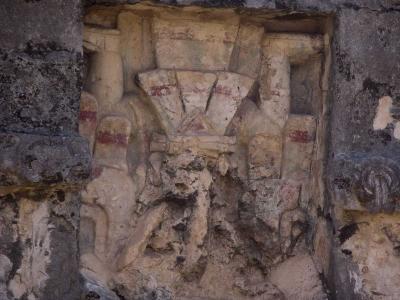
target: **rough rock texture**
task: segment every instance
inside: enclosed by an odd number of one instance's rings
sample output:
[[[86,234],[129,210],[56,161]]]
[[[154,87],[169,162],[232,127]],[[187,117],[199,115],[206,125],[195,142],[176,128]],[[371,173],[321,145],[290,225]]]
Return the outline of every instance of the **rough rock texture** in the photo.
[[[79,194],[75,191],[82,188],[90,174],[90,153],[87,141],[78,135],[79,98],[81,89],[81,63],[82,59],[81,14],[80,1],[6,1],[0,3],[0,133],[0,284],[0,299],[79,299],[81,294],[81,283],[78,258]]]
[[[122,4],[137,5],[141,0],[86,0],[84,21],[93,28],[84,34],[88,70],[84,84],[81,80],[82,45],[80,1],[42,0],[3,0],[0,4],[0,189],[0,299],[99,299],[378,299],[396,299],[400,297],[398,287],[399,207],[399,149],[400,126],[398,110],[400,71],[400,3],[395,0],[162,0],[136,11]],[[273,49],[262,43],[265,35],[271,32],[320,36],[325,49],[300,64],[294,64],[289,55],[269,57]],[[185,70],[173,71],[166,84],[146,85],[139,79],[150,71],[159,74],[177,66]],[[254,84],[238,91],[228,89],[243,82],[217,85],[220,73],[239,75]],[[73,190],[84,184],[89,172],[89,152],[95,153],[92,180],[80,198]],[[209,113],[212,98],[230,102],[226,117],[220,105],[214,105],[222,114]],[[83,94],[79,114],[79,98],[82,86],[93,95]],[[175,17],[181,8],[187,9],[188,18]],[[108,4],[100,13],[95,13],[94,4]],[[212,30],[204,30],[215,20],[221,25]],[[78,135],[78,124],[81,134],[89,140],[89,147]],[[152,10],[159,21],[153,29]],[[286,40],[283,49],[290,48]]]

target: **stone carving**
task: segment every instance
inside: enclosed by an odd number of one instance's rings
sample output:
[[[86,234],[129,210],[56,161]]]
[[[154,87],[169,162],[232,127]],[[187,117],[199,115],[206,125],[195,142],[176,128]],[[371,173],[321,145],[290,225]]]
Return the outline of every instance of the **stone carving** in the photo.
[[[81,102],[80,133],[88,139],[93,150],[94,160],[92,179],[82,194],[81,221],[81,270],[86,280],[85,293],[113,300],[117,294],[128,299],[140,299],[149,293],[168,299],[191,299],[195,297],[234,299],[282,299],[296,293],[278,279],[287,266],[281,263],[294,256],[295,265],[309,267],[309,275],[317,287],[311,297],[324,297],[317,273],[303,239],[312,230],[309,225],[313,160],[317,150],[315,140],[320,123],[319,115],[300,115],[291,112],[291,65],[305,65],[311,56],[318,59],[324,45],[320,36],[268,33],[257,23],[241,23],[237,16],[224,20],[211,18],[206,21],[189,12],[186,18],[177,18],[167,13],[159,12],[152,17],[139,11],[120,10],[115,17],[117,28],[109,28],[100,21],[97,27],[87,27],[84,32],[84,44],[90,54],[89,69]]]
[[[356,157],[344,157],[337,161],[337,171],[341,174],[337,176],[333,176],[333,180],[332,184],[336,192],[338,201],[344,201],[344,205],[347,210],[357,210],[361,211],[366,210],[373,213],[384,212],[393,212],[397,207],[396,201],[399,196],[399,166],[394,161],[381,157]]]
[[[237,110],[243,98],[246,97],[254,81],[251,79],[238,74],[225,72],[220,72],[216,75],[208,73],[192,72],[178,72],[163,70],[153,71],[139,74],[139,82],[148,95],[158,114],[165,131],[169,134],[179,131],[198,129],[193,134],[215,133],[219,135],[224,135],[226,129]],[[187,81],[192,82],[197,82],[197,87],[192,84],[184,85]]]
[[[360,201],[371,201],[373,202],[372,206],[374,210],[384,209],[389,209],[388,204],[393,201],[393,197],[399,190],[399,170],[396,164],[380,159],[375,158],[370,160],[363,164],[359,180],[361,184],[363,195],[360,195]]]

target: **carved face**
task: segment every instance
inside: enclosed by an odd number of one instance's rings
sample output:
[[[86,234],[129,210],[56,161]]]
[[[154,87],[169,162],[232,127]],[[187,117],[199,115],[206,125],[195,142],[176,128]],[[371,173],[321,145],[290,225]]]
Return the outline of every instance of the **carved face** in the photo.
[[[210,183],[207,175],[206,162],[204,158],[188,153],[185,153],[180,155],[167,157],[161,172],[164,192],[166,197],[172,201],[182,202],[190,204],[193,204],[198,194],[201,190],[207,190]]]

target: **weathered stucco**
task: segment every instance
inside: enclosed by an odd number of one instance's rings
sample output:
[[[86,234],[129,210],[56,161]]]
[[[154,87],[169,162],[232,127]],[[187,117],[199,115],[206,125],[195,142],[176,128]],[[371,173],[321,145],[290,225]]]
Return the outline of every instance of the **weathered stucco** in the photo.
[[[0,299],[213,299],[398,299],[400,295],[397,284],[398,272],[400,171],[398,106],[400,91],[400,2],[388,0],[333,0],[153,1],[120,1],[2,0],[0,8]]]

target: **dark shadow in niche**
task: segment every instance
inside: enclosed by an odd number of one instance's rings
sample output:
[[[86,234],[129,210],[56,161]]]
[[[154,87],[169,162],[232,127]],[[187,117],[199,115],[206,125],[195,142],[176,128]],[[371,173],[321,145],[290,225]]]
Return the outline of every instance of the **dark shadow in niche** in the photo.
[[[290,114],[311,115],[317,116],[320,111],[322,104],[320,100],[322,99],[321,91],[319,86],[320,82],[321,58],[319,57],[313,57],[306,63],[299,65],[291,65],[291,95]]]

